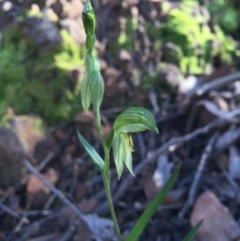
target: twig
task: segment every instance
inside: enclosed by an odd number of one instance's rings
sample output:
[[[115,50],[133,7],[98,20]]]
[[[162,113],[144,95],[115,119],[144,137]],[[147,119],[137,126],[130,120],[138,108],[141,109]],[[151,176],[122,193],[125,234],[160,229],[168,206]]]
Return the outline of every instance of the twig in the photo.
[[[25,161],[25,165],[28,170],[32,173],[37,176],[40,181],[56,195],[68,206],[80,219],[85,221],[86,219],[85,215],[71,202],[67,199],[61,191],[56,188],[45,179],[28,161]]]
[[[239,192],[239,187],[237,183],[235,181],[225,169],[219,162],[218,164],[219,168],[220,168],[223,173],[223,174],[231,186],[234,188],[235,192]]]
[[[57,195],[53,193],[48,199],[43,208],[43,210],[47,211],[47,209],[49,209],[52,203],[53,203],[57,196],[55,196]]]
[[[70,227],[65,233],[58,241],[67,241],[71,239],[76,231],[76,225],[71,225]]]
[[[60,150],[67,144],[75,129],[76,128],[71,128],[64,139],[63,140],[60,144],[56,146],[56,148],[47,155],[40,164],[37,168],[38,171],[42,170],[46,165]]]
[[[53,234],[49,234],[33,238],[27,240],[30,241],[42,241],[57,240],[59,238],[59,234],[57,233],[51,233]]]
[[[59,214],[55,213],[50,214],[49,216],[45,217],[40,220],[34,222],[27,227],[22,230],[22,234],[17,240],[20,241],[24,241],[28,239],[26,238],[29,238],[32,234],[37,232],[42,226],[42,225],[50,220],[54,220],[57,216]],[[8,240],[10,241],[10,239],[6,239]],[[13,239],[15,240],[17,239]]]
[[[197,186],[199,185],[199,182],[207,160],[212,152],[213,146],[218,136],[218,134],[215,134],[209,141],[203,153],[197,169],[195,176],[189,191],[188,198],[178,215],[179,218],[182,219],[189,208],[193,205],[197,190]]]
[[[199,96],[200,96],[211,90],[215,90],[225,85],[235,81],[239,79],[240,79],[240,72],[236,72],[231,74],[230,74],[216,79],[208,83],[204,84],[194,92],[189,93],[188,96],[192,96],[196,94]]]
[[[219,137],[215,145],[213,155],[212,153],[211,158],[216,158],[219,154],[224,152],[226,150],[237,141],[239,140],[240,136],[240,128],[234,126],[228,130]]]
[[[11,232],[11,233],[8,234],[7,240],[11,240],[14,236],[14,235],[20,231],[23,225],[29,222],[27,218],[27,216],[25,213],[21,218],[19,222],[18,223]]]
[[[17,219],[21,219],[21,216],[17,213],[12,210],[6,206],[1,202],[0,203],[0,208],[10,215],[11,216]]]
[[[28,211],[24,211],[18,212],[19,215],[34,216],[39,216],[39,215],[43,216],[47,216],[53,213],[52,212],[51,210],[30,210]]]
[[[41,171],[56,154],[67,144],[69,139],[72,135],[74,130],[74,128],[71,128],[69,132],[68,132],[66,136],[63,140],[63,141],[58,144],[55,149],[48,154],[39,165],[37,168],[38,171]],[[20,186],[25,184],[28,180],[29,176],[26,176],[18,183],[13,187],[16,189]],[[3,202],[9,195],[7,192],[0,200],[0,202]]]

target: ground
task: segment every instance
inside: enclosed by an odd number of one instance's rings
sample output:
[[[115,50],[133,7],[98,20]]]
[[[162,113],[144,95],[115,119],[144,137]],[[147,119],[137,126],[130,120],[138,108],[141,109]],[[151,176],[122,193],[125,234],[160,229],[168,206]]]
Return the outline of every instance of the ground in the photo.
[[[104,135],[108,135],[118,114],[129,106],[142,106],[153,112],[160,134],[147,131],[133,135],[134,148],[133,157],[135,178],[125,170],[121,179],[117,181],[117,174],[113,163],[111,163],[112,189],[113,197],[121,232],[125,237],[148,204],[159,191],[178,165],[182,163],[181,171],[174,185],[138,240],[181,241],[189,230],[204,217],[204,222],[195,241],[240,241],[240,204],[239,95],[239,24],[237,20],[240,14],[234,1],[224,4],[214,0],[211,6],[195,1],[108,1],[92,1],[97,16],[96,47],[95,53],[99,58],[105,83],[105,94],[101,110]],[[82,1],[71,0],[63,5],[62,1],[48,1],[39,6],[33,1],[26,1],[25,6],[14,0],[9,10],[1,1],[1,20],[11,15],[1,30],[5,33],[0,51],[1,98],[0,103],[0,176],[0,240],[52,240],[116,240],[100,175],[85,152],[77,137],[77,130],[103,155],[95,125],[92,111],[83,112],[80,104],[79,87],[84,71],[84,35],[81,20]],[[47,25],[55,34],[50,36],[42,34]],[[12,18],[13,11],[19,13],[18,17]],[[39,172],[47,182],[39,179]],[[19,33],[19,26],[23,27],[24,31]]]

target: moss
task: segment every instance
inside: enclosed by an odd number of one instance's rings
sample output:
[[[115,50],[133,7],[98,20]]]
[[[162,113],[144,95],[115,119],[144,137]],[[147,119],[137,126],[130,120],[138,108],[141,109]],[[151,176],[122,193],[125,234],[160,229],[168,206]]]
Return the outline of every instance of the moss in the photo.
[[[135,34],[138,27],[138,18],[131,15],[129,15],[123,18],[120,18],[120,32],[118,38],[115,40],[110,42],[109,45],[109,50],[113,56],[116,56],[118,53],[120,48],[123,48],[127,50],[131,50],[133,49],[136,51],[140,50],[139,49],[139,45],[136,41],[135,43],[133,42],[135,38]]]
[[[222,0],[214,0],[208,4],[208,8],[213,17],[213,22],[218,25],[222,27],[228,34],[236,34],[236,31],[239,26],[240,11],[239,7],[240,7],[239,1],[237,0],[228,0],[230,1]]]
[[[118,44],[123,48],[128,49],[128,50],[133,48],[133,43],[135,32],[138,26],[138,19],[135,17],[129,16],[121,20],[121,31],[120,35],[118,39]]]
[[[62,30],[61,35],[63,40],[61,44],[54,46],[48,51],[42,51],[39,47],[35,45],[26,37],[21,29],[17,25],[4,32],[4,41],[2,49],[0,49],[0,94],[1,98],[0,103],[0,114],[2,116],[8,106],[13,107],[17,114],[30,114],[28,113],[38,114],[49,124],[54,124],[73,117],[78,110],[80,105],[79,98],[80,79],[75,82],[69,78],[69,71],[84,64],[84,46],[80,46],[74,43],[71,37],[66,31]]]
[[[167,43],[173,43],[180,50],[176,53],[169,53],[165,56],[164,61],[178,65],[184,73],[188,71],[192,74],[200,74],[204,73],[206,67],[213,57],[219,54],[224,63],[230,60],[236,46],[235,42],[230,38],[225,35],[219,26],[215,26],[215,33],[212,32],[206,20],[206,17],[198,13],[194,18],[194,22],[192,13],[193,9],[199,9],[200,7],[196,1],[185,1],[177,8],[170,9],[170,5],[167,3],[163,3],[162,6],[163,11],[168,12],[166,21],[158,26],[154,27],[151,24],[147,25],[148,32],[150,36],[155,42],[154,47]],[[219,45],[211,44],[217,40]],[[161,38],[161,43],[157,40]]]

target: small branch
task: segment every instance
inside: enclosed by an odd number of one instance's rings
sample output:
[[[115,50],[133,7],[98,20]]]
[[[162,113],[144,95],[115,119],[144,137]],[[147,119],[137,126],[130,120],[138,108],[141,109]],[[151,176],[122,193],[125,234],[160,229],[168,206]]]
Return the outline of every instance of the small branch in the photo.
[[[204,84],[199,88],[195,90],[195,91],[188,94],[188,96],[192,96],[196,94],[199,96],[200,96],[212,90],[216,90],[221,87],[225,85],[235,81],[239,79],[240,77],[240,72],[237,72],[230,74],[216,79],[208,83]]]
[[[54,150],[49,153],[48,154],[39,165],[37,168],[38,171],[41,171],[52,158],[67,144],[73,133],[75,129],[73,128],[71,128],[64,139],[63,140],[60,144],[56,146]]]
[[[215,134],[209,141],[203,153],[197,169],[197,171],[194,177],[194,179],[190,188],[188,198],[178,215],[179,218],[182,219],[189,208],[193,205],[200,179],[205,166],[207,160],[212,152],[213,146],[218,136],[218,134]]]
[[[67,199],[61,191],[56,188],[43,177],[28,161],[25,161],[25,165],[28,170],[32,173],[48,188],[66,204],[80,219],[85,221],[86,219],[85,215],[71,202]]]
[[[67,241],[71,240],[71,239],[76,231],[77,230],[76,225],[71,225],[70,227],[65,233],[59,240],[60,241]]]
[[[21,216],[17,213],[12,210],[6,206],[1,202],[0,203],[0,208],[10,215],[11,216],[17,219],[21,219]]]

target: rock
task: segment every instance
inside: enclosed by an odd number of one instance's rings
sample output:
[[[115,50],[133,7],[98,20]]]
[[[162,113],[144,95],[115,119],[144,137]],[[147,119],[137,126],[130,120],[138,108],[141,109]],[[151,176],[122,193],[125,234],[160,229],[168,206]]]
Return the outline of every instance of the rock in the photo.
[[[132,60],[132,56],[131,55],[127,50],[121,49],[119,53],[119,59],[123,61],[131,61]]]
[[[27,36],[32,42],[40,47],[44,47],[47,48],[57,45],[55,44],[59,44],[62,42],[62,38],[56,26],[55,25],[48,16],[49,15],[44,15],[41,17],[27,17],[20,22],[20,28],[23,28],[25,33]]]
[[[37,117],[30,116],[24,115],[20,115],[22,116],[15,116],[10,120],[11,126],[11,127],[15,132],[17,135],[26,154],[32,156],[34,152],[36,145],[37,142],[43,139],[45,132],[44,134],[43,124],[41,119]]]
[[[190,221],[192,226],[195,226],[201,219],[205,219],[197,235],[197,241],[233,241],[240,237],[240,230],[239,225],[235,221],[231,215],[226,207],[220,203],[216,196],[210,191],[206,191],[197,198],[193,211],[191,215],[191,219]]]
[[[51,151],[53,147],[53,143],[50,138],[46,138],[44,130],[42,126],[42,122],[40,118],[29,116],[23,115],[21,116],[13,116],[9,121],[8,128],[4,127],[0,127],[0,177],[1,175],[0,184],[0,188],[5,188],[9,186],[14,185],[24,177],[25,177],[27,171],[24,165],[24,160],[28,160],[36,164],[35,157],[38,151],[42,153],[42,149],[40,149],[38,144],[44,141],[48,143],[48,147],[51,144]],[[49,148],[47,150],[45,145],[43,150],[44,156],[38,159],[42,162],[42,158],[47,155],[46,150],[49,152]]]
[[[68,2],[63,6],[63,13],[64,17],[72,19],[77,19],[75,18],[81,17],[82,12],[83,8],[84,7],[82,2],[78,0],[72,0]]]
[[[46,3],[46,7],[48,7],[52,9],[59,18],[62,16],[63,10],[63,2],[60,0],[47,0]]]
[[[46,5],[46,7],[51,8],[55,13],[58,17],[62,19],[65,18],[75,19],[81,17],[81,15],[83,8],[83,3],[79,0],[62,1],[58,0],[47,0]]]
[[[178,87],[182,80],[182,76],[180,70],[176,65],[172,64],[168,64],[164,66],[161,66],[159,70],[159,74],[158,74],[160,82],[161,82],[171,87]]]
[[[27,155],[23,146],[20,139],[18,137],[16,133],[12,130],[4,127],[0,127],[0,177],[1,175],[0,182],[0,186],[1,188],[5,188],[15,184],[18,181],[23,177],[26,171],[26,170],[23,165],[23,162],[26,157],[27,159]]]
[[[60,25],[69,32],[69,33],[72,37],[75,42],[79,44],[84,44],[86,39],[86,34],[85,34],[83,25],[82,21],[73,20],[73,19],[68,18],[60,21]]]
[[[30,205],[32,209],[39,209],[43,207],[45,205],[51,194],[51,192],[42,182],[38,177],[32,174],[33,175],[30,175],[27,185],[27,197],[29,204]],[[58,180],[58,174],[54,169],[50,168],[49,168],[46,173],[43,173],[42,175],[48,182],[54,186]]]

